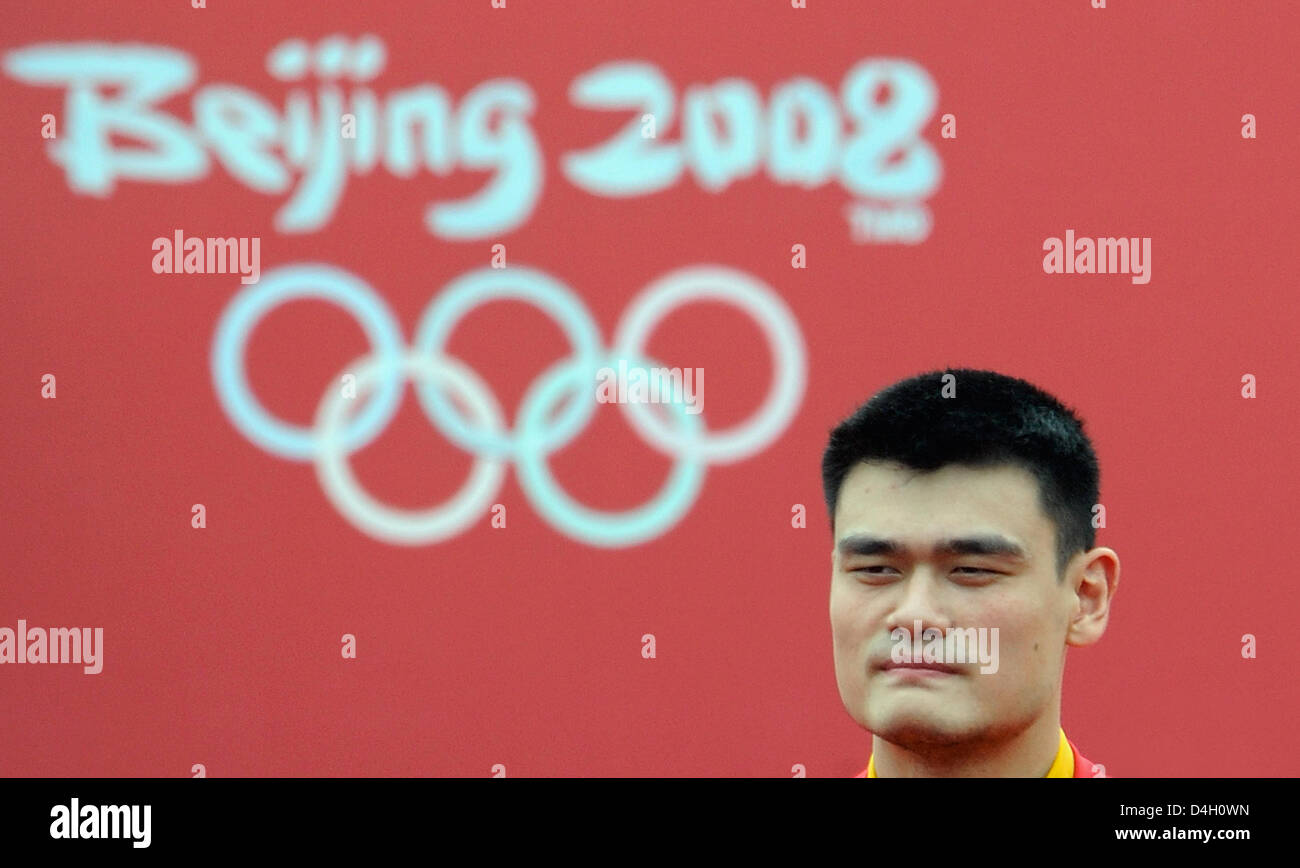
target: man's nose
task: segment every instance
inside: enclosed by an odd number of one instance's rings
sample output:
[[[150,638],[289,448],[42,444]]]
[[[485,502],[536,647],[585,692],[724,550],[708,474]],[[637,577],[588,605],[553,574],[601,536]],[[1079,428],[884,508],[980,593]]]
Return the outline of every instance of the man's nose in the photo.
[[[918,620],[923,630],[932,627],[945,631],[952,626],[952,621],[945,613],[943,597],[944,593],[934,572],[927,567],[917,567],[902,583],[902,594],[887,620],[887,628],[891,631],[901,626],[911,632]]]

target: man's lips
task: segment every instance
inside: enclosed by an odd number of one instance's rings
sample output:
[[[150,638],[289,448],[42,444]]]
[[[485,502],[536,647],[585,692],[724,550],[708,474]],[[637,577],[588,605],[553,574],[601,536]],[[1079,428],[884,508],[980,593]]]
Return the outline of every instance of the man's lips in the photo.
[[[958,674],[960,670],[953,666],[935,662],[925,662],[897,663],[892,660],[887,660],[877,668],[883,671],[891,671],[914,672],[923,673],[927,672],[953,674]]]

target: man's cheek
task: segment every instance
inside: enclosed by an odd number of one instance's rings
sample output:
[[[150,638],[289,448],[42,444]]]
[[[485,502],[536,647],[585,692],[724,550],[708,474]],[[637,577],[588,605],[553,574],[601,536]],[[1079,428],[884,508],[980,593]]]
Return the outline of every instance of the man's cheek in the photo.
[[[978,661],[971,676],[972,688],[979,693],[981,703],[991,707],[1003,707],[1025,701],[1028,697],[1027,689],[1043,681],[1043,673],[1051,666],[1044,645],[1032,632],[1010,631],[1003,627],[998,631],[996,646],[990,641],[983,656],[989,659],[988,665]]]

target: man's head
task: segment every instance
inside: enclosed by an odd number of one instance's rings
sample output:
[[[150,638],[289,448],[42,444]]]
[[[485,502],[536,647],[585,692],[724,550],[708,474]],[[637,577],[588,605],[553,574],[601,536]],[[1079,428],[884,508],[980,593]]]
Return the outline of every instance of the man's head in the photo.
[[[1057,719],[1066,645],[1089,645],[1101,637],[1118,579],[1118,560],[1110,549],[1094,548],[1093,508],[1099,497],[1099,465],[1079,419],[1052,396],[1021,380],[986,371],[958,369],[927,373],[899,382],[878,393],[832,431],[823,459],[823,485],[833,533],[830,606],[837,680],[847,711],[863,726],[890,743],[917,750],[1006,740],[1048,715]],[[981,675],[979,664],[953,664],[948,675],[893,667],[894,629],[912,631],[919,621],[921,630],[958,628],[997,629],[998,671]]]

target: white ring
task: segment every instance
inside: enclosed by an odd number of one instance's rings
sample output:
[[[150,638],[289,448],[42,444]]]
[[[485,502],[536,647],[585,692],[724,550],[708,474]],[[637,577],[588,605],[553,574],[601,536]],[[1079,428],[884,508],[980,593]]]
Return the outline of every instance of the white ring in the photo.
[[[621,405],[631,424],[646,441],[668,455],[697,455],[713,463],[733,463],[761,451],[784,430],[799,405],[806,381],[806,351],[795,318],[778,294],[756,278],[736,270],[719,266],[694,266],[673,271],[651,284],[631,303],[616,331],[613,357],[647,358],[646,342],[650,333],[662,318],[682,304],[712,298],[733,304],[749,314],[765,334],[773,359],[773,382],[760,409],[749,419],[723,431],[686,436],[667,428],[645,403],[626,403]]]
[[[436,542],[455,536],[487,512],[500,489],[504,474],[504,461],[476,456],[472,471],[461,489],[449,500],[428,510],[416,511],[393,508],[378,501],[361,487],[352,471],[340,435],[348,399],[344,397],[336,379],[323,396],[314,421],[319,445],[314,460],[321,487],[334,506],[356,527],[374,537],[394,544],[419,545]],[[431,358],[408,350],[401,360],[404,377],[439,379],[463,395],[473,420],[488,431],[499,432],[504,428],[503,413],[489,388],[470,368],[448,357]],[[364,356],[345,371],[354,375],[359,395],[384,371],[380,369],[386,360],[375,356]]]

